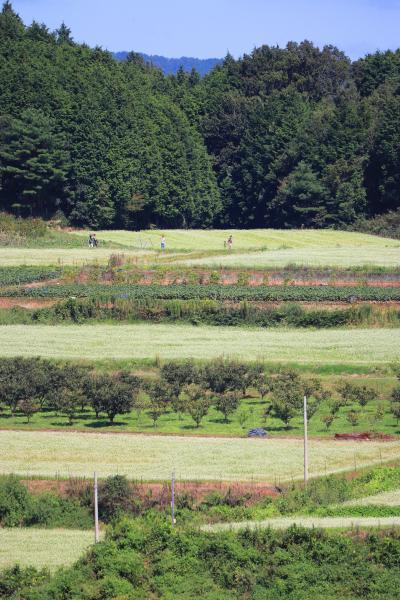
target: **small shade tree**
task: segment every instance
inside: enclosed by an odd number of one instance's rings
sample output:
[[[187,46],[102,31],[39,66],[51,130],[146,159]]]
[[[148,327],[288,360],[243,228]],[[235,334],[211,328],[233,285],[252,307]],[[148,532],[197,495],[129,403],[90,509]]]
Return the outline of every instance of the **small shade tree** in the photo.
[[[355,390],[355,397],[360,406],[363,408],[369,403],[377,399],[377,393],[375,389],[368,386],[364,385],[362,386],[357,386]]]
[[[321,421],[323,422],[325,426],[327,431],[329,430],[333,423],[335,419],[335,416],[332,414],[328,414],[321,417]]]
[[[400,417],[400,402],[393,402],[391,403],[391,407],[390,409],[392,414],[396,421],[396,425],[400,424],[399,423]]]
[[[222,359],[218,359],[206,365],[202,370],[200,375],[201,379],[200,383],[207,389],[208,389],[215,394],[222,394],[228,391],[243,391],[243,371],[239,367],[239,363]]]
[[[34,400],[30,399],[24,399],[18,403],[18,408],[21,413],[26,417],[27,421],[27,423],[30,423],[31,417],[38,411],[40,407],[39,406]]]
[[[202,420],[208,413],[212,402],[212,398],[209,391],[204,390],[204,388],[197,384],[189,384],[183,388],[182,392],[184,409],[192,418],[195,423],[197,428],[199,427]]]
[[[357,412],[353,411],[349,411],[346,416],[347,420],[353,428],[353,429],[358,425],[359,421],[359,416]]]
[[[229,390],[224,392],[223,392],[216,395],[214,401],[214,405],[217,410],[223,414],[225,424],[228,423],[228,417],[238,408],[240,401],[240,396],[239,391]]]
[[[101,408],[107,415],[110,423],[113,423],[116,416],[119,415],[129,413],[131,410],[134,402],[130,386],[119,379],[118,376],[111,376],[108,382],[104,387],[101,394],[102,400]]]
[[[152,419],[154,428],[156,427],[158,419],[167,412],[172,403],[175,393],[172,387],[165,381],[161,379],[158,379],[147,384],[146,389],[149,399],[149,414]]]
[[[78,411],[80,404],[80,397],[79,392],[68,387],[63,387],[59,390],[58,394],[57,409],[63,414],[68,417],[68,424],[72,425]]]

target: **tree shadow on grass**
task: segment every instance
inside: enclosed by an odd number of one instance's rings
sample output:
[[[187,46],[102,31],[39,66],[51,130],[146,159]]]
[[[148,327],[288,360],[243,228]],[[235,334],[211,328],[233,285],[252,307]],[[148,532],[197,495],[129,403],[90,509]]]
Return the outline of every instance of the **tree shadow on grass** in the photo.
[[[226,425],[228,425],[232,423],[232,421],[228,419],[229,420],[225,421],[224,417],[220,417],[222,418],[214,418],[208,419],[208,422],[211,423]]]
[[[105,428],[115,426],[127,426],[129,422],[122,421],[118,421],[110,422],[109,420],[103,419],[105,420],[99,420],[84,424],[85,427],[96,428]]]
[[[75,420],[76,421],[83,421],[95,418],[93,414],[77,414]],[[63,418],[63,415],[55,415],[53,411],[53,414],[43,415],[41,415],[41,419],[47,420],[57,418]]]
[[[281,426],[272,426],[264,425],[264,429],[265,428],[269,431],[281,432],[285,432],[289,433],[296,429],[296,428],[291,426],[287,427],[283,425]]]
[[[189,430],[194,432],[198,431],[199,432],[203,431],[204,433],[204,427],[200,424],[199,428],[198,426],[197,428],[195,424],[184,424],[179,428],[182,430]]]

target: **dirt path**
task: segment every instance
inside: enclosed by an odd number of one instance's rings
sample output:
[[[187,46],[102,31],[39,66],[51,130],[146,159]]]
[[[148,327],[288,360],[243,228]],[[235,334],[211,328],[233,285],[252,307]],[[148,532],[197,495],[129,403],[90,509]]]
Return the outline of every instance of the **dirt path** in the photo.
[[[16,306],[27,309],[35,309],[48,307],[52,306],[58,302],[58,300],[48,299],[41,299],[13,298],[0,298],[0,309],[6,309],[16,307]]]
[[[230,530],[234,531],[246,529],[271,528],[272,529],[286,529],[293,525],[309,528],[320,528],[329,529],[342,528],[377,527],[400,527],[400,517],[308,517],[294,516],[296,517],[273,518],[260,521],[247,521],[232,523],[219,523],[211,525],[205,525],[200,528],[204,531],[213,532],[226,530]]]

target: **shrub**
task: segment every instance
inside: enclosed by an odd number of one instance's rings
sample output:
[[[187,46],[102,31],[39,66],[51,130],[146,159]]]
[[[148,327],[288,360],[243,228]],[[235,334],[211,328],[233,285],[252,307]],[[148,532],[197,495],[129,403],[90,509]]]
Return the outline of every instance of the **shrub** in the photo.
[[[44,584],[50,579],[50,572],[46,569],[38,570],[33,567],[21,567],[20,565],[16,565],[1,572],[0,573],[0,598],[22,598],[21,593],[23,589],[31,589]]]
[[[0,478],[0,524],[5,527],[9,527],[22,526],[31,513],[33,508],[32,499],[28,491],[13,474]]]
[[[132,508],[132,491],[129,483],[125,476],[116,475],[107,478],[104,482],[100,482],[98,495],[99,501],[99,518],[108,523],[117,513],[124,512],[129,512]]]

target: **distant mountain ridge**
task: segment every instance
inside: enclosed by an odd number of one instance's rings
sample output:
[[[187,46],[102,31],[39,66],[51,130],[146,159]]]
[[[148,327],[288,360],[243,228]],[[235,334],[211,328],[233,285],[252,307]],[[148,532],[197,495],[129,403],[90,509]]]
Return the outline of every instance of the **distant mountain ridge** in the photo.
[[[169,58],[158,55],[148,55],[144,53],[139,53],[145,61],[151,63],[161,69],[166,75],[175,74],[181,66],[185,71],[190,72],[194,67],[202,77],[205,75],[213,68],[217,65],[223,62],[223,58],[216,58],[202,59],[191,57]],[[127,50],[113,53],[113,56],[118,60],[125,60],[128,54]]]

